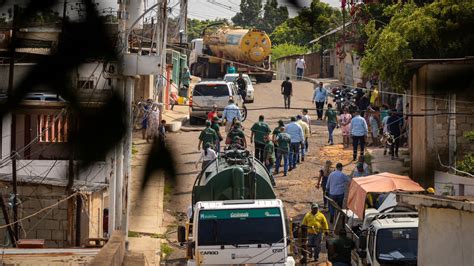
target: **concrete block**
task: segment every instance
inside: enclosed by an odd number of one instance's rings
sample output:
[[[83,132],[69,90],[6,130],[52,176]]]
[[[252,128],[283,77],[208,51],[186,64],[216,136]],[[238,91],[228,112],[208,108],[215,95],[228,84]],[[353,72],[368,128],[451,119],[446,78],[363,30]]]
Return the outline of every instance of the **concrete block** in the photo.
[[[39,239],[51,240],[52,234],[51,235],[51,230],[47,230],[41,229],[36,231],[37,235],[36,237]]]
[[[167,123],[166,128],[166,130],[169,132],[176,132],[180,130],[182,125],[182,122],[180,121],[174,121]]]
[[[463,131],[467,131],[474,130],[474,126],[471,124],[467,123],[463,123],[459,125],[458,124],[457,130]]]
[[[48,240],[46,241],[45,242],[45,246],[48,248],[59,248],[60,246],[58,242],[59,241],[54,241]]]
[[[49,220],[43,220],[42,225],[43,228],[46,229],[55,230],[59,230],[60,226],[60,224],[58,220],[51,220],[47,219]]]
[[[67,218],[67,210],[57,209],[53,209],[53,219],[58,220],[66,220]]]
[[[64,230],[53,230],[52,233],[52,240],[58,241],[62,241],[66,240],[66,231]]]

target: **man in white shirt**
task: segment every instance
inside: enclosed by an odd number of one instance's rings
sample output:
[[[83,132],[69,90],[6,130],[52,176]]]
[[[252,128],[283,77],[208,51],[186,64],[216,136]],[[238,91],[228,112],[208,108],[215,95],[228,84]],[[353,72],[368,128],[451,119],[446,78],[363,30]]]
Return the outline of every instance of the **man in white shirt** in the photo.
[[[227,106],[224,109],[223,114],[223,118],[224,118],[226,122],[225,127],[225,132],[227,133],[229,132],[234,118],[237,118],[238,121],[241,121],[242,117],[242,115],[238,106],[236,105],[235,104],[233,99],[230,99]]]
[[[306,68],[306,64],[304,58],[302,57],[298,57],[296,61],[296,70],[297,80],[302,80],[302,78],[304,74],[304,69]]]

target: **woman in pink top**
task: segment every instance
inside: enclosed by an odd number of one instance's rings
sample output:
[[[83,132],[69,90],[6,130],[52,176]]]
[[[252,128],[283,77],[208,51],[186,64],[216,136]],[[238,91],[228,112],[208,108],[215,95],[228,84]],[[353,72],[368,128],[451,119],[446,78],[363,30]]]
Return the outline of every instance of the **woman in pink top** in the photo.
[[[340,119],[339,119],[342,131],[343,138],[343,142],[344,148],[347,148],[349,146],[350,132],[350,125],[352,117],[352,116],[348,111],[347,107],[346,106],[343,110],[343,114],[340,115]]]

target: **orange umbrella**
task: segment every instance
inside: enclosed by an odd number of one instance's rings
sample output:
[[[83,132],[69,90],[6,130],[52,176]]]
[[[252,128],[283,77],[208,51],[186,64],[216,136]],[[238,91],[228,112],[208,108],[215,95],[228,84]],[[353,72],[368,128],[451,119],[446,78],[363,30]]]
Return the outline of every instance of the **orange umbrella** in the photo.
[[[420,185],[412,180],[407,176],[403,176],[385,172],[364,177],[354,178],[352,180],[349,187],[349,191],[347,203],[348,208],[361,218],[364,216],[365,202],[368,193],[372,192],[381,193],[386,192],[401,191],[416,192],[425,190]]]

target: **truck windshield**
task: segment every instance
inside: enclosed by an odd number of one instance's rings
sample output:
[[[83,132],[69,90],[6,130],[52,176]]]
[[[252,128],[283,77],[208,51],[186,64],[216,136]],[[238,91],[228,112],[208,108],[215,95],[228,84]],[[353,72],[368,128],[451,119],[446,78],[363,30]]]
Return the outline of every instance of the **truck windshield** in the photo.
[[[394,264],[399,265],[416,265],[417,259],[418,228],[394,228],[392,229],[383,229],[378,231],[377,234],[376,250],[377,258],[382,265],[390,265]]]
[[[220,245],[260,244],[265,244],[280,243],[284,241],[283,236],[283,229],[281,213],[279,208],[260,208],[258,209],[242,209],[220,210],[202,210],[199,214],[198,237],[197,243],[199,246]]]
[[[228,87],[226,84],[200,84],[196,85],[193,91],[193,96],[229,96],[229,92]]]

